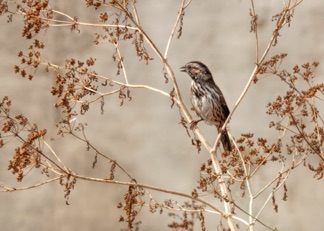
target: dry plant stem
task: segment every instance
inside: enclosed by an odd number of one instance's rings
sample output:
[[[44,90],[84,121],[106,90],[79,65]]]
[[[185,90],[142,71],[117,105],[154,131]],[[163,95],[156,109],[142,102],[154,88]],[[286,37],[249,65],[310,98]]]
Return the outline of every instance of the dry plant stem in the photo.
[[[275,146],[272,147],[272,148],[264,159],[264,160],[259,163],[259,164],[253,171],[250,175],[250,177],[251,177],[256,174],[256,173],[261,167],[268,158],[271,154],[272,155],[275,148]],[[284,131],[283,131],[278,139],[278,142],[284,137],[288,130],[288,126],[289,122],[287,122],[287,126],[284,127]]]
[[[257,73],[258,69],[258,68],[263,62],[267,56],[275,40],[278,36],[278,34],[274,33],[271,38],[261,58],[260,59],[256,64],[254,69],[245,87],[240,96],[235,104],[234,108],[231,111],[228,117],[224,123],[222,129],[223,130],[225,129],[230,119],[243,99],[250,87]],[[298,2],[293,6],[289,8],[286,8],[284,12],[278,20],[277,27],[278,31],[279,30],[286,24],[285,20],[286,16],[290,11],[292,9],[302,2],[304,0],[301,0]],[[219,143],[221,135],[221,133],[219,133],[214,144],[213,149],[215,151]]]
[[[69,19],[73,21],[74,20],[73,17],[70,16],[62,12],[56,10],[52,10],[52,12],[56,13],[63,16],[68,18]]]
[[[170,98],[170,94],[167,93],[163,91],[156,88],[145,85],[139,85],[127,84],[123,84],[120,86],[124,86],[128,88],[141,88],[150,90],[161,94]],[[116,93],[120,91],[120,89],[118,89],[114,91],[103,93],[99,92],[87,87],[83,87],[86,89],[100,95],[101,96],[93,100],[89,101],[89,103],[91,103],[99,99],[104,96],[109,95]]]
[[[302,158],[300,158],[299,162],[296,163],[297,160],[294,159],[292,164],[291,167],[290,167],[284,171],[282,170],[279,175],[278,175],[266,185],[258,192],[254,195],[254,198],[256,198],[260,195],[276,181],[277,181],[279,177],[280,177],[284,174],[286,174],[290,173],[291,170],[297,167],[301,164],[302,164],[305,159],[309,156],[309,155],[310,154],[306,155]],[[288,178],[288,175],[287,176]]]
[[[254,224],[256,220],[259,216],[265,207],[269,202],[270,200],[273,196],[276,191],[283,185],[290,174],[290,172],[292,169],[290,168],[281,182],[277,187],[273,189],[271,193],[270,193],[268,197],[261,208],[260,209],[258,213],[257,213],[253,222]]]
[[[223,211],[206,201],[198,197],[199,198],[194,198],[192,195],[174,191],[153,186],[139,183],[130,182],[126,182],[113,180],[97,178],[90,177],[79,175],[71,172],[71,176],[76,177],[74,178],[90,181],[97,182],[114,184],[123,185],[129,186],[132,185],[143,188],[166,193],[169,194],[180,196],[182,197],[191,199],[201,203],[212,209],[218,213],[222,216],[226,216],[225,215],[224,211]]]
[[[59,20],[52,19],[50,20],[51,22],[60,23],[58,24],[49,24],[51,23],[47,24],[52,27],[70,26],[77,25],[85,26],[98,27],[116,27],[125,28],[133,30],[137,30],[137,28],[124,25],[108,24],[101,24],[91,23],[79,22],[74,22]],[[41,18],[44,20],[50,21],[49,20],[45,18]]]
[[[236,103],[234,107],[224,124],[222,128],[223,129],[225,129],[228,122],[234,112],[244,97],[252,83],[253,79],[254,79],[258,69],[258,65],[256,65],[251,75],[247,84]],[[218,160],[215,158],[216,154],[216,149],[220,140],[221,134],[220,132],[217,137],[214,145],[212,149],[206,147],[206,145],[202,140],[201,141],[205,146],[210,153],[214,168],[214,169],[216,173],[217,174],[221,176],[220,166]],[[268,53],[273,42],[275,38],[273,35],[260,61],[260,63],[262,63]],[[228,195],[226,187],[222,190],[222,196],[224,196]],[[225,206],[225,210],[226,212],[230,211],[230,205],[227,203]],[[250,198],[250,203],[249,212],[252,208],[253,203],[251,197]],[[200,140],[202,136],[202,135],[198,134],[201,132],[197,132],[197,136],[198,136]],[[222,176],[219,182],[223,182],[224,186],[225,184],[223,179]],[[253,230],[253,225],[248,228]],[[195,129],[195,133],[198,130],[196,129]],[[250,218],[250,222],[251,220],[251,216]],[[251,212],[250,215],[252,215]]]
[[[316,154],[323,160],[324,160],[323,150],[321,149],[320,148],[320,153],[317,153],[313,146],[314,145],[311,145],[307,139],[304,135],[304,134],[300,129],[297,123],[294,118],[292,113],[290,113],[290,117],[288,118],[291,118],[295,124],[295,126],[300,134],[304,137],[303,138]],[[290,83],[286,80],[282,78],[279,74],[276,74],[276,76],[280,77],[286,84],[295,90],[298,94],[302,96],[303,94],[297,89],[295,85]],[[314,107],[315,103],[314,98],[312,98],[312,104],[307,101],[308,106],[310,107]],[[319,125],[317,121],[317,117],[316,120],[313,121],[315,121],[319,139],[320,139],[320,136],[318,128],[319,128]],[[297,108],[296,108],[294,112],[296,112],[301,106]],[[321,120],[322,122],[323,124],[323,120]]]
[[[178,208],[176,208],[168,206],[164,204],[161,204],[162,207],[170,210],[177,211],[195,212],[205,212],[220,215],[220,213],[216,211],[208,209],[189,209],[183,208],[180,204],[175,202],[176,206],[180,207]],[[239,217],[233,215],[233,217],[234,219],[239,221],[247,226],[250,225],[245,220]],[[153,201],[158,204],[158,203],[153,197],[150,193],[147,193],[150,198],[151,201]],[[149,207],[148,203],[143,205]]]
[[[133,30],[138,30],[138,28],[134,27],[132,27],[120,24],[121,25],[111,24],[102,24],[92,23],[88,23],[77,21],[76,21],[70,16],[59,11],[52,11],[56,13],[64,16],[71,20],[71,21],[60,20],[54,19],[50,19],[42,17],[38,17],[43,20],[47,22],[48,26],[54,27],[67,26],[71,26],[75,25],[80,26],[102,27],[116,27],[125,28]],[[26,14],[27,13],[21,12],[19,12],[20,14],[25,16]],[[49,22],[52,22],[56,24],[52,24]]]
[[[263,164],[273,152],[274,146],[269,152],[269,153],[260,164],[256,167],[252,173],[251,172],[247,170],[242,154],[237,146],[236,142],[233,142],[235,147],[236,147],[236,151],[237,149],[242,163],[245,174],[245,180],[247,187],[249,195],[249,222],[249,230],[254,230],[254,222],[258,220],[257,218],[258,216],[261,212],[261,210],[259,211],[257,216],[253,217],[253,203],[255,199],[256,198],[278,179],[279,176],[276,176],[274,179],[255,195],[253,195],[249,179],[258,171]],[[284,137],[288,129],[288,125],[284,130],[279,138],[279,140],[283,137]],[[264,204],[263,208],[264,208],[266,204]],[[234,139],[231,137],[230,135],[231,139]],[[267,204],[269,201],[268,199]]]
[[[42,186],[43,185],[56,181],[62,178],[60,177],[62,176],[58,176],[58,177],[53,178],[43,182],[32,185],[27,187],[23,187],[17,188],[8,186],[1,182],[0,183],[0,188],[3,188],[3,190],[0,190],[0,192],[8,192],[21,191],[30,189]]]
[[[131,14],[130,16],[124,5],[119,6],[128,16],[134,23],[135,27],[130,27],[122,25],[94,24],[77,22],[71,17],[60,12],[56,11],[54,12],[64,16],[73,21],[74,22],[69,22],[44,18],[44,20],[59,23],[65,23],[61,25],[55,24],[50,26],[75,25],[103,27],[121,27],[139,31],[145,38],[147,42],[163,63],[168,74],[173,82],[176,98],[176,102],[186,119],[190,122],[192,119],[187,109],[183,103],[175,76],[167,60],[168,53],[175,31],[180,19],[180,17],[184,9],[190,4],[191,0],[186,5],[184,0],[183,0],[174,26],[170,36],[166,47],[164,57],[140,25],[135,6],[133,0],[132,2],[134,10],[135,20]],[[194,131],[197,136],[210,154],[215,172],[218,176],[218,181],[223,199],[225,211],[221,211],[210,203],[199,198],[194,198],[196,200],[206,205],[214,210],[226,219],[231,230],[237,230],[232,220],[235,219],[247,224],[247,222],[240,218],[239,219],[231,214],[231,204],[229,201],[227,188],[221,172],[219,163],[216,157],[216,148],[219,142],[220,134],[218,136],[212,149],[197,127]],[[76,178],[93,181],[125,185],[137,185],[137,186],[184,197],[194,199],[191,195],[176,192],[142,184],[137,184],[128,182],[124,182],[92,178],[77,175],[73,173]],[[256,65],[245,88],[236,103],[234,108],[228,117],[222,129],[224,130],[229,120],[247,92],[257,72],[258,67],[264,60],[267,55],[272,44],[277,35],[273,35],[268,46],[260,60]],[[169,97],[171,95],[158,89],[143,85],[135,85],[129,84],[127,78],[123,63],[122,63],[126,84],[109,79],[111,81],[122,86],[137,88],[145,88],[162,94]],[[242,159],[246,176],[246,180],[250,197],[250,209],[253,207],[253,199],[251,203],[252,190],[249,186],[249,178],[247,169]],[[106,95],[115,93],[120,91],[104,93],[97,92],[89,88],[85,88],[100,95],[98,99],[103,97]],[[253,231],[251,224],[252,211],[249,210],[250,215],[249,220],[249,229]],[[258,44],[256,46],[256,56],[258,61]],[[48,183],[56,180],[60,178],[60,177],[48,180]],[[121,58],[118,47],[118,44],[115,44],[117,50],[120,58]],[[58,160],[62,164],[53,150],[51,150],[53,154]],[[255,15],[253,1],[251,0],[252,8]],[[271,199],[272,192],[266,203]],[[301,2],[296,1],[295,6]],[[88,139],[83,140],[89,144]],[[262,208],[257,215],[261,214]],[[59,174],[63,174],[63,172],[56,172]],[[39,186],[45,184],[40,182]],[[256,34],[256,39],[258,43],[258,39]],[[284,19],[280,19],[277,21],[281,21]],[[65,171],[66,167],[63,164]],[[288,177],[289,173],[285,176]],[[288,7],[290,4],[289,0]]]
[[[258,27],[256,24],[255,33],[254,31],[255,35],[255,41],[256,39],[255,43],[256,42],[255,46],[256,52],[255,50],[256,54],[256,63],[258,63],[259,57],[259,47],[258,32]],[[254,4],[254,0],[251,0],[252,13],[255,18],[257,16],[255,12]]]
[[[297,122],[292,114],[290,114],[290,117],[295,124],[295,126],[297,129],[299,133],[302,137],[303,139],[314,152],[315,153],[323,160],[324,160],[324,159],[321,155],[321,154],[316,151],[314,147],[305,136],[304,132],[302,131],[301,130],[299,127]]]
[[[137,84],[129,84],[117,81],[111,78],[104,76],[96,74],[92,74],[92,76],[94,76],[111,82],[120,86],[124,86],[128,88],[141,88],[153,91],[161,94],[170,98],[170,94],[164,91],[147,85]],[[103,93],[92,89],[87,87],[83,87],[83,88],[88,90],[99,95],[100,96],[88,102],[90,103],[94,102],[102,98],[102,97],[116,93],[120,91],[120,89],[114,91]],[[58,70],[65,70],[70,71],[67,68],[52,64],[48,62],[43,62],[45,63],[40,63],[47,66],[48,68],[55,69],[56,72],[58,72]],[[77,70],[74,71],[76,71],[81,74],[82,73]],[[178,104],[178,100],[176,99],[175,100]]]
[[[240,96],[235,104],[234,108],[232,109],[223,126],[222,129],[223,130],[225,129],[230,119],[240,104],[250,87],[257,73],[258,67],[264,60],[269,52],[275,38],[275,36],[273,35],[259,62],[255,67],[245,87]],[[221,135],[221,133],[219,133],[215,142],[213,149],[216,150],[217,147],[219,143]]]
[[[169,64],[150,38],[142,28],[136,22],[128,13],[124,8],[124,11],[136,26],[143,35],[148,43],[164,64],[166,70],[168,74],[172,80],[175,93],[178,99],[177,103],[179,107],[182,111],[187,120],[191,123],[192,119],[188,111],[183,102],[177,82],[174,74]],[[227,198],[228,194],[227,188],[225,182],[221,173],[221,169],[218,161],[214,157],[216,153],[212,151],[210,146],[197,127],[194,131],[209,153],[210,153],[213,164],[215,171],[218,176],[218,181],[223,198]],[[233,231],[237,230],[232,218],[230,203],[225,199],[223,200],[225,212],[224,216],[231,230]],[[176,19],[179,21],[179,18]],[[121,7],[123,6],[118,5]]]
[[[116,166],[126,174],[129,178],[129,179],[133,179],[133,178],[120,164],[116,161],[108,157],[102,153],[96,148],[91,144],[85,135],[84,131],[82,131],[83,137],[83,138],[76,135],[71,131],[71,133],[70,134],[77,139],[82,141],[86,143],[88,147],[95,151],[96,153],[97,154],[106,159],[116,164]]]
[[[272,197],[276,191],[280,189],[285,182],[288,177],[293,169],[294,169],[304,162],[304,161],[309,155],[309,154],[300,158],[299,162],[296,163],[297,160],[294,159],[291,165],[288,169],[284,170],[285,165],[283,161],[282,164],[282,168],[279,174],[263,188],[257,193],[254,196],[254,198],[256,198],[260,195],[267,189],[275,182],[285,174],[284,178],[282,178],[280,184],[278,185],[272,190],[267,199],[262,206],[254,218],[253,223],[255,223],[255,222],[265,207],[269,202]]]
[[[317,116],[315,120],[317,133],[319,144],[321,140],[320,130],[319,132],[320,127],[318,122],[318,118]],[[323,150],[324,149],[320,148],[320,155],[322,158],[323,159],[324,159],[324,155]],[[315,99],[312,99],[312,104],[315,105]]]
[[[55,162],[55,161],[48,157],[41,151],[37,149],[32,146],[30,146],[33,150],[41,156],[43,157],[48,161],[54,165],[61,171],[64,173],[69,173],[64,171],[66,170],[64,169]],[[14,134],[17,139],[18,140],[22,143],[24,143],[27,141],[17,133],[18,134]]]
[[[166,46],[164,57],[164,59],[167,59],[168,53],[172,40],[174,36],[174,34],[179,22],[184,9],[184,6],[185,0],[182,0],[179,12],[178,11],[178,15],[177,18],[170,35]]]
[[[164,58],[165,62],[165,66],[168,73],[171,77],[173,81],[176,92],[176,96],[177,95],[179,100],[178,105],[182,111],[189,123],[192,119],[187,109],[184,105],[182,101],[181,97],[176,81],[174,74],[171,69],[166,60],[169,48],[177,26],[183,12],[184,6],[184,1],[182,1],[181,7],[178,14],[177,18],[167,44]],[[221,196],[225,198],[229,195],[223,178],[220,169],[221,169],[219,163],[214,157],[213,153],[211,152],[211,148],[204,136],[203,136],[198,128],[197,127],[194,131],[209,153],[211,153],[211,157],[213,164],[214,169],[216,173],[218,176],[218,182],[220,186],[222,194]],[[224,206],[226,215],[230,215],[231,213],[230,204],[224,198]],[[236,228],[231,219],[231,215],[226,217],[228,223],[231,230],[236,230]],[[184,7],[188,6],[190,2],[188,2],[188,4]]]
[[[257,29],[256,31],[256,52],[257,62],[253,71],[243,91],[235,104],[234,108],[231,111],[229,115],[222,128],[222,130],[226,129],[226,127],[230,119],[237,108],[243,99],[250,87],[257,73],[259,67],[268,55],[270,49],[278,35],[277,34],[273,34],[260,60],[258,60],[258,48],[259,50],[258,42]],[[254,197],[253,197],[251,189],[248,180],[249,175],[246,175],[247,179],[248,190],[250,198],[249,203],[249,212],[250,214],[249,218],[250,224],[249,229],[253,231],[253,227],[252,223],[254,223],[256,219],[252,220],[253,204]],[[218,161],[214,158],[216,154],[216,149],[218,146],[221,137],[221,133],[219,133],[213,146],[211,154],[213,163],[215,170],[219,167],[219,165]],[[279,27],[280,25],[279,30],[286,24],[285,19],[287,12],[286,10],[285,12],[278,21],[279,23],[280,21]],[[251,0],[253,14],[255,15],[254,4],[253,0]],[[243,164],[245,173],[247,173],[245,166],[243,160]],[[296,4],[292,7],[292,8],[296,6]],[[270,200],[269,198],[266,203]],[[303,0],[301,0],[298,4],[302,1]],[[288,8],[290,5],[289,3]],[[217,165],[218,162],[218,167]]]
[[[138,15],[137,10],[135,6],[135,0],[131,0],[131,2],[132,4],[135,17],[136,20],[139,25],[140,23]]]
[[[137,22],[133,18],[127,11],[123,6],[119,5],[119,7],[123,9],[124,13],[131,19],[134,24],[142,34],[146,40],[153,50],[161,60],[164,64],[166,70],[173,82],[175,93],[178,99],[177,104],[182,111],[184,115],[189,122],[193,120],[192,119],[188,111],[183,102],[177,82],[174,74],[170,66],[167,61],[159,50],[150,38]],[[209,144],[199,130],[197,127],[194,131],[209,153],[211,153],[211,157],[213,161],[213,165],[215,169],[216,174],[219,176],[218,180],[223,197],[226,198],[228,194],[225,182],[222,177],[221,170],[220,166],[217,160],[215,160],[214,155]],[[225,209],[225,213],[222,214],[226,219],[229,226],[232,231],[237,230],[232,219],[230,207],[230,203],[224,199],[223,201]],[[176,20],[179,21],[179,16]]]
[[[250,213],[249,220],[249,226],[248,226],[250,231],[252,231],[254,230],[254,226],[252,224],[253,218],[252,220],[253,212],[253,204],[254,198],[253,196],[251,187],[250,182],[250,176],[248,171],[246,167],[246,165],[241,152],[239,151],[238,151],[239,153],[240,158],[242,162],[243,167],[245,175],[245,180],[249,195],[249,215]],[[234,143],[235,147],[236,145],[236,143]],[[238,150],[239,150],[238,147],[236,147],[237,149]]]
[[[183,8],[185,9],[185,8],[189,6],[189,5],[192,1],[193,0],[188,0],[188,1],[184,6]]]
[[[63,167],[66,172],[70,172],[69,171],[68,169],[58,156],[56,153],[48,143],[43,139],[42,140],[42,141],[51,152],[55,157],[58,161]]]
[[[128,81],[128,80],[126,71],[123,60],[122,55],[121,55],[119,47],[118,42],[115,42],[114,45],[117,51],[119,58],[118,62],[119,60],[121,63],[124,76],[126,84],[130,83]]]

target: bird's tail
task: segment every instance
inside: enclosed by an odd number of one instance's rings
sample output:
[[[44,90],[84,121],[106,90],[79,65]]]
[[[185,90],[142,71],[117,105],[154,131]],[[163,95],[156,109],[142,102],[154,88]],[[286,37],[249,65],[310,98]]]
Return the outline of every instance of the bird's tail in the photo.
[[[231,152],[232,151],[231,142],[228,135],[227,131],[226,130],[222,132],[221,140],[224,150],[227,151]]]

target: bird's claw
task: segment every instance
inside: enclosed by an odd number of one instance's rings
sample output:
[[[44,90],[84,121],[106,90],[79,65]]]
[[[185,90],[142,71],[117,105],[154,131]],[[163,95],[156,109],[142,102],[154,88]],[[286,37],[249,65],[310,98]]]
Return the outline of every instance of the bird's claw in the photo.
[[[193,130],[196,126],[198,122],[199,121],[192,120],[190,123],[190,129]]]

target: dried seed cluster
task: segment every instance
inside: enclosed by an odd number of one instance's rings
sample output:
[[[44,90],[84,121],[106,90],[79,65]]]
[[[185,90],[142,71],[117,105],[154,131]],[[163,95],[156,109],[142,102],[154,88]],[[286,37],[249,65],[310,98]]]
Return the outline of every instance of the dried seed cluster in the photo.
[[[0,103],[0,112],[1,130],[4,134],[0,136],[0,149],[4,147],[4,145],[12,139],[19,141],[20,145],[17,147],[15,149],[11,160],[9,160],[8,168],[12,173],[17,175],[17,181],[22,181],[24,176],[24,172],[29,166],[29,168],[33,167],[38,168],[41,166],[42,153],[41,142],[46,133],[46,129],[41,129],[39,130],[35,124],[30,124],[27,118],[22,115],[11,116],[10,111],[11,102],[8,97],[4,97]]]

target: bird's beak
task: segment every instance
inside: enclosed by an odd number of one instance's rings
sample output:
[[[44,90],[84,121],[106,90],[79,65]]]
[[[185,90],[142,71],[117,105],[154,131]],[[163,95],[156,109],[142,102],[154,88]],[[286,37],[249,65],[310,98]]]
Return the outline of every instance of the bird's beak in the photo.
[[[187,70],[186,66],[184,66],[180,68],[181,73],[182,72],[186,72]]]

